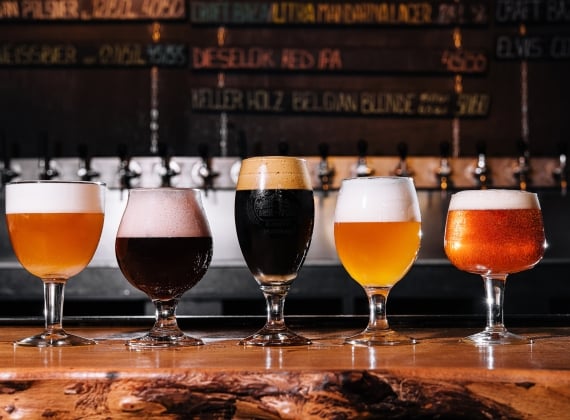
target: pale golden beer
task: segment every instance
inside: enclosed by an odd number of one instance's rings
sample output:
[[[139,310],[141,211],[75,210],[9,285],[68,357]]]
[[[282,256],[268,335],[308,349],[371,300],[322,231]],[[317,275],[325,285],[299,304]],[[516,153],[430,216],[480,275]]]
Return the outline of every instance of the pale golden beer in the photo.
[[[532,268],[542,258],[546,245],[542,216],[537,194],[524,191],[500,189],[490,190],[467,190],[456,193],[451,198],[447,215],[444,242],[444,249],[451,263],[460,270],[481,275],[484,282],[487,310],[487,327],[482,331],[464,339],[477,345],[518,344],[529,344],[532,340],[508,332],[503,323],[503,311],[504,289],[508,275]]]
[[[6,215],[8,228],[13,248],[16,255],[21,264],[32,274],[41,278],[49,278],[66,279],[79,273],[85,268],[91,259],[97,247],[103,226],[104,216],[102,212],[92,213],[11,213]]]
[[[340,261],[350,276],[363,287],[369,301],[370,315],[367,328],[360,333],[346,339],[346,343],[365,346],[382,345],[411,344],[415,343],[414,339],[402,336],[389,328],[386,313],[386,303],[390,289],[408,272],[416,258],[420,246],[421,232],[421,218],[416,191],[411,178],[399,177],[363,177],[343,180],[335,208],[334,231],[335,245]]]
[[[447,226],[445,238],[445,251],[452,264],[461,270],[477,274],[494,273],[510,274],[526,270],[534,266],[543,256],[545,245],[545,238],[542,226],[542,217],[540,209],[529,208],[525,209],[450,210],[447,219]]]
[[[363,286],[375,286],[390,287],[400,280],[410,268],[419,249],[421,224],[419,221],[406,221],[404,222],[337,222],[334,226],[335,243],[337,251],[343,265],[352,278]]]
[[[105,184],[96,182],[44,180],[42,181],[20,181],[7,184],[5,188],[6,214],[7,228],[15,255],[25,269],[42,280],[44,287],[44,299],[45,329],[43,333],[17,341],[18,345],[41,347],[54,346],[87,345],[96,341],[69,334],[62,328],[64,286],[68,279],[82,271],[93,258],[103,229],[105,204]]]

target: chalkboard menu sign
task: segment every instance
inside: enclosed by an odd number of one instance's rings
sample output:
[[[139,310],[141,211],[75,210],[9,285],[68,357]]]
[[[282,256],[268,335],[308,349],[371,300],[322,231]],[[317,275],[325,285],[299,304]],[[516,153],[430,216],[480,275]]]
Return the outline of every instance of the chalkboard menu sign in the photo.
[[[46,131],[64,156],[77,154],[77,143],[88,144],[95,155],[114,156],[119,143],[128,143],[132,154],[154,154],[158,140],[169,144],[174,154],[197,155],[199,145],[209,143],[212,155],[237,155],[239,143],[245,141],[251,153],[275,154],[285,141],[291,154],[316,155],[319,143],[329,143],[331,155],[356,155],[358,139],[368,140],[370,154],[395,154],[399,143],[406,142],[412,155],[438,155],[441,141],[450,141],[454,156],[475,154],[475,145],[485,140],[490,155],[514,155],[521,138],[530,145],[532,154],[555,154],[556,146],[570,136],[570,98],[570,0],[431,0],[311,1],[229,0],[221,1],[167,0],[0,0],[0,129],[22,156],[38,156],[37,136]]]

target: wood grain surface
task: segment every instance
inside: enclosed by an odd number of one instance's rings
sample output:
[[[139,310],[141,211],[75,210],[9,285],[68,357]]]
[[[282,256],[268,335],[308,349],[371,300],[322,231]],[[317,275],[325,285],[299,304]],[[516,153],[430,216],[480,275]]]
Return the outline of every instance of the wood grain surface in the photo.
[[[570,328],[539,328],[515,330],[536,338],[534,344],[482,348],[459,342],[459,338],[474,331],[458,328],[401,330],[421,340],[418,345],[368,348],[343,345],[341,339],[359,329],[333,329],[316,326],[299,330],[315,341],[311,346],[275,348],[241,347],[237,341],[250,331],[246,328],[194,329],[187,332],[206,341],[204,346],[181,349],[133,351],[124,346],[125,340],[145,332],[145,327],[75,327],[69,331],[99,340],[96,346],[73,348],[33,348],[15,347],[12,340],[36,333],[39,327],[21,326],[2,326],[0,330],[0,419],[95,419],[140,418],[191,419],[196,418],[323,419],[384,418],[408,419],[453,418],[484,419],[566,419],[570,414]]]

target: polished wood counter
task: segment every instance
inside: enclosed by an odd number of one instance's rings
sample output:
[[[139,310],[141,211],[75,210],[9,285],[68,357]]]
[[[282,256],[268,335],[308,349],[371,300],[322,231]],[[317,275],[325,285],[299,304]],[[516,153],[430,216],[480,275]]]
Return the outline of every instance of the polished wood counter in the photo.
[[[482,348],[459,342],[460,338],[481,328],[443,327],[397,328],[421,340],[418,345],[368,348],[343,345],[341,339],[363,328],[366,322],[362,317],[339,322],[337,318],[316,317],[288,322],[296,329],[314,340],[311,346],[275,348],[241,347],[237,341],[261,326],[263,319],[217,319],[188,318],[180,321],[185,331],[206,341],[204,346],[181,349],[133,351],[124,346],[125,339],[144,333],[151,325],[151,319],[120,325],[115,322],[68,322],[67,330],[99,340],[96,346],[73,348],[26,348],[13,346],[12,341],[39,331],[40,325],[0,323],[0,419],[33,419],[37,418],[72,419],[154,418],[179,419],[198,418],[323,419],[381,418],[570,419],[570,326],[510,328],[535,338],[535,344]]]

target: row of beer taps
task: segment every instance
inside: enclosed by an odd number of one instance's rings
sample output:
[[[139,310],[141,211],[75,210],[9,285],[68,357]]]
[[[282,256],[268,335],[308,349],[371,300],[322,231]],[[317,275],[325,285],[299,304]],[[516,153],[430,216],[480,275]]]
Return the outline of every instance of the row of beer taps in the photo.
[[[338,187],[340,180],[348,176],[363,177],[379,174],[378,167],[370,163],[371,157],[376,164],[379,158],[368,156],[368,141],[361,139],[356,142],[357,157],[347,174],[346,160],[351,157],[339,157],[331,158],[329,145],[324,142],[318,144],[318,155],[314,164],[314,172],[317,184],[316,188],[326,196],[332,190]],[[223,176],[222,171],[228,169],[230,182],[236,184],[242,160],[248,156],[245,134],[241,133],[237,138],[239,156],[231,162],[231,168],[220,168],[214,165],[208,143],[200,143],[197,149],[199,160],[192,163],[190,175],[195,184],[204,189],[206,194],[219,186],[216,181]],[[438,166],[429,166],[435,188],[445,191],[455,188],[464,188],[466,185],[455,185],[454,178],[465,177],[464,173],[458,174],[457,166],[452,163],[459,158],[451,157],[451,144],[444,140],[440,145]],[[143,174],[143,167],[131,155],[126,144],[118,144],[117,153],[119,161],[116,173],[119,189],[126,190],[138,186],[138,181]],[[469,165],[473,187],[484,189],[494,187],[493,173],[485,142],[476,143],[476,157]],[[158,156],[161,162],[155,165],[153,170],[160,179],[160,186],[166,187],[174,186],[172,180],[182,175],[181,157],[173,158],[171,147],[161,142],[158,146]],[[513,186],[525,191],[533,185],[533,173],[528,146],[522,141],[517,143],[518,155],[512,168]],[[418,157],[410,165],[407,142],[400,142],[397,146],[397,162],[388,175],[426,179],[426,164],[418,164]],[[40,138],[40,145],[43,155],[38,161],[39,179],[53,179],[61,176],[61,170],[49,150],[47,137],[43,134]],[[555,165],[550,165],[551,170],[552,184],[559,187],[564,196],[567,191],[568,174],[567,161],[567,148],[565,143],[560,143],[558,150],[558,157]],[[79,165],[75,176],[82,181],[96,180],[103,175],[92,165],[93,158],[90,154],[87,145],[81,143],[78,147]],[[2,154],[1,181],[3,185],[20,176],[18,168],[11,164],[10,154],[4,137],[1,132],[0,146]],[[289,155],[289,144],[283,141],[278,143],[278,154]]]

